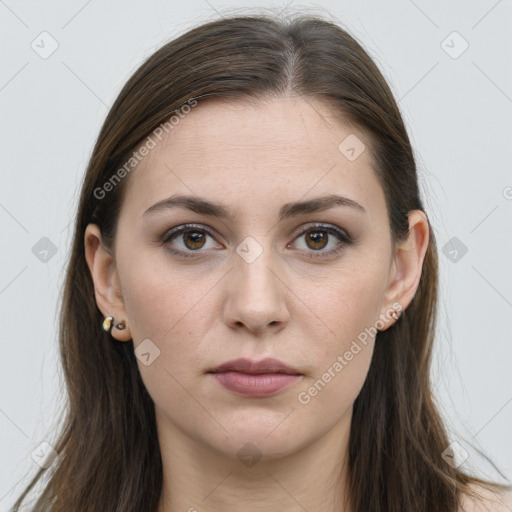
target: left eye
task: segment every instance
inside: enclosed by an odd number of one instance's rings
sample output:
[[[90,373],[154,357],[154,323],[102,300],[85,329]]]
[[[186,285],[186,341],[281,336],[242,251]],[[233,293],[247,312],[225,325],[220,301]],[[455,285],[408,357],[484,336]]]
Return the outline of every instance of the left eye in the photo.
[[[304,239],[302,247],[299,246],[300,249],[308,250],[309,249],[314,251],[312,252],[321,252],[322,255],[334,253],[339,251],[341,246],[352,243],[350,237],[343,231],[333,226],[325,226],[321,225],[311,227],[301,233],[296,239],[297,240]],[[333,235],[339,242],[332,241]],[[330,245],[330,248],[323,250]],[[311,255],[314,257],[317,255]]]

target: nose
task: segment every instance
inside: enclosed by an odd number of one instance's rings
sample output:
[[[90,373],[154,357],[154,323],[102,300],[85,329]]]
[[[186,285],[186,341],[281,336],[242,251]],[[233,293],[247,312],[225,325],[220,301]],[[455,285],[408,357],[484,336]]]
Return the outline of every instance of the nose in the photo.
[[[233,329],[240,329],[245,328],[254,333],[259,333],[271,329],[276,332],[282,329],[289,321],[289,312],[286,300],[288,288],[278,274],[276,261],[271,257],[270,249],[265,249],[261,255],[254,261],[248,262],[237,254],[233,255],[234,267],[230,274],[227,297],[224,309],[224,322]]]

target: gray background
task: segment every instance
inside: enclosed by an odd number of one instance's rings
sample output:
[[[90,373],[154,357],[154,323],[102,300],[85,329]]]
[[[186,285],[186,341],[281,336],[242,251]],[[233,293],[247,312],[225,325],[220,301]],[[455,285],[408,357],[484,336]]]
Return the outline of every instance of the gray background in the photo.
[[[512,475],[512,321],[512,199],[511,146],[512,63],[512,1],[325,1],[314,4],[273,2],[247,3],[194,0],[185,3],[159,0],[118,2],[94,0],[50,2],[0,0],[0,37],[3,50],[0,83],[2,146],[1,159],[0,220],[2,245],[0,275],[2,354],[0,361],[0,509],[7,510],[26,482],[25,471],[37,467],[32,455],[49,436],[62,395],[56,336],[58,303],[80,181],[102,121],[125,81],[142,61],[164,43],[203,21],[234,12],[257,12],[260,7],[323,13],[345,26],[366,47],[387,78],[401,108],[415,150],[428,214],[435,229],[440,251],[441,294],[438,337],[433,372],[434,387],[453,440],[470,454],[463,466],[497,477],[467,442],[488,454],[510,479]],[[59,47],[49,56],[53,44]]]

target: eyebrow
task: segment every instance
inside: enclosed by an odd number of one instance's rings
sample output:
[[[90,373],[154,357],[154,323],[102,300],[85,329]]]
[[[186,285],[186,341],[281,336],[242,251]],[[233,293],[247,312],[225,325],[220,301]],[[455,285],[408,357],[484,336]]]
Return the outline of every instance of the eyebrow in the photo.
[[[158,202],[146,210],[143,215],[153,214],[157,212],[165,211],[176,208],[185,208],[199,214],[216,217],[224,219],[234,218],[234,212],[224,205],[219,203],[212,202],[196,196],[182,195],[174,195]],[[326,210],[336,206],[350,207],[364,214],[367,212],[364,207],[352,199],[338,195],[333,194],[331,195],[300,202],[293,202],[284,204],[280,209],[279,216],[280,221],[302,214],[307,214]]]

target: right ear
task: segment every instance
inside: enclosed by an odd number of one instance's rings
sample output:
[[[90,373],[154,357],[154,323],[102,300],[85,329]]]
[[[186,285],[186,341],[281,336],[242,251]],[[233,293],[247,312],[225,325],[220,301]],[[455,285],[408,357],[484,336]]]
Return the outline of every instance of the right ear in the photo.
[[[113,326],[110,333],[119,341],[127,341],[131,340],[131,333],[128,324],[125,307],[115,262],[111,254],[103,245],[100,227],[95,224],[89,224],[85,231],[84,240],[86,261],[89,268],[94,285],[95,291],[95,296],[98,307],[105,317],[112,316],[116,322],[124,320],[126,324],[125,329],[121,330],[117,329]]]

